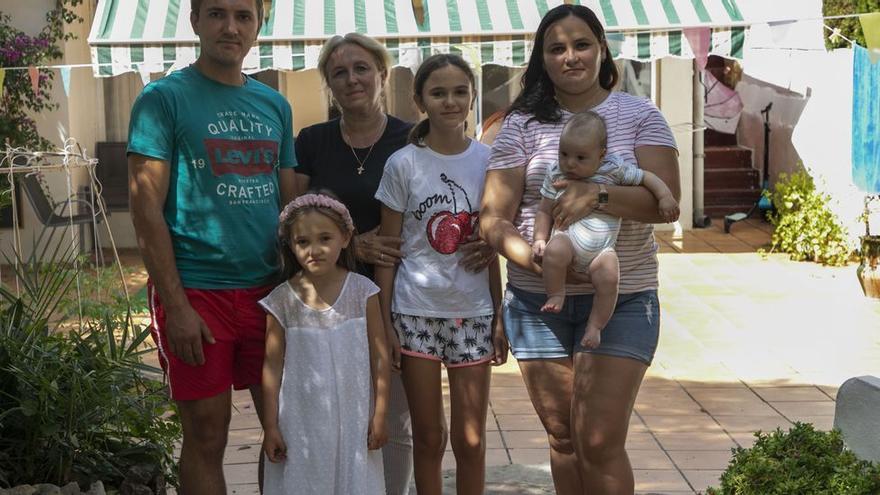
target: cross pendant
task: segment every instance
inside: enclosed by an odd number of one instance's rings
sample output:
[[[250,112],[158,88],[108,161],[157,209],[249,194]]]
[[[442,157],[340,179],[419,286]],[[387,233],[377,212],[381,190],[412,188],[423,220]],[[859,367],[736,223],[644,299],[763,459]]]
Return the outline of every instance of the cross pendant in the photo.
[[[362,175],[364,171],[364,169],[363,165],[362,165],[358,167],[357,170],[358,175]]]

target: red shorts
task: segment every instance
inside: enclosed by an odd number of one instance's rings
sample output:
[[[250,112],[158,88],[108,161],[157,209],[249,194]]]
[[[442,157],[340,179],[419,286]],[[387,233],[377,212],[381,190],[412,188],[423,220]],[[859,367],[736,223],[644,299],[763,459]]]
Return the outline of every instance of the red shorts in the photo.
[[[272,286],[244,289],[222,289],[216,290],[184,289],[192,308],[202,317],[212,334],[216,343],[210,344],[202,340],[205,364],[193,366],[188,365],[170,352],[165,333],[166,323],[165,311],[152,284],[148,283],[147,292],[152,320],[151,330],[152,336],[158,347],[159,359],[168,381],[171,398],[178,401],[210,398],[228,390],[231,385],[237,390],[260,384],[265,347],[266,313],[257,303],[271,291]]]

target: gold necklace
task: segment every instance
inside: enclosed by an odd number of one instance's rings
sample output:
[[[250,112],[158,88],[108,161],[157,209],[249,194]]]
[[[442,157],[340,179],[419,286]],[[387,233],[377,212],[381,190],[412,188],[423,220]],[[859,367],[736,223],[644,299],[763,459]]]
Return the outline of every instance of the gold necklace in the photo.
[[[358,164],[357,171],[358,175],[362,175],[365,170],[365,165],[370,156],[375,145],[384,132],[387,121],[387,115],[383,115],[383,124],[380,126],[379,131],[369,148],[367,153],[363,160],[361,160],[351,143],[353,142],[345,129],[344,120],[340,117],[340,129],[354,157]]]

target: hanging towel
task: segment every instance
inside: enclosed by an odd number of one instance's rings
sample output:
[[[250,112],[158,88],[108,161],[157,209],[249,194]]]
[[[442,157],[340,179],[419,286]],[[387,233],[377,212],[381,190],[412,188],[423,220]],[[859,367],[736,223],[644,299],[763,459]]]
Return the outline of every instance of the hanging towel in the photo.
[[[852,171],[854,184],[868,194],[880,194],[880,62],[872,63],[868,50],[856,44],[853,50],[853,100],[852,123]]]

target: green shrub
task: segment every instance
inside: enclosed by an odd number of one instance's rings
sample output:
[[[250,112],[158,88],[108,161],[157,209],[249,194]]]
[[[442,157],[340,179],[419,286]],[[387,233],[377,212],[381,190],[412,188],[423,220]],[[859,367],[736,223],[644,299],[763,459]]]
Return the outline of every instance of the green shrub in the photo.
[[[88,276],[73,268],[73,248],[44,251],[27,261],[19,260],[20,294],[0,285],[0,487],[47,482],[62,485],[74,480],[86,488],[92,481],[101,480],[110,488],[118,488],[129,468],[140,463],[157,467],[175,485],[174,442],[179,439],[180,429],[158,376],[160,371],[142,363],[141,356],[150,350],[144,344],[150,329],[133,324],[129,310],[116,304],[105,304],[102,308],[85,300],[82,327],[77,316],[66,321],[64,317],[76,297],[76,279],[79,272],[81,288],[92,288],[101,281],[89,281]],[[91,292],[81,291],[85,299]]]
[[[794,261],[812,261],[823,264],[839,266],[848,263],[850,252],[845,231],[828,207],[829,196],[816,191],[812,177],[802,171],[789,175],[782,172],[770,197],[776,211],[768,216],[775,228],[771,239],[772,249],[787,253]]]
[[[846,15],[856,13],[867,13],[880,11],[880,0],[823,0],[823,12],[825,16],[831,16]],[[824,23],[833,28],[840,29],[842,35],[856,42],[862,46],[866,46],[864,34],[858,17],[838,19],[827,19]],[[850,44],[846,40],[839,38],[832,40],[828,37],[830,33],[825,31],[827,49],[842,48],[849,48]]]
[[[780,429],[770,433],[756,432],[757,441],[750,449],[736,448],[727,470],[721,475],[721,488],[709,488],[707,495],[870,495],[880,493],[880,465],[859,460],[852,452],[844,449],[840,431],[823,432],[815,430],[811,424],[796,423],[789,431],[784,432]]]

